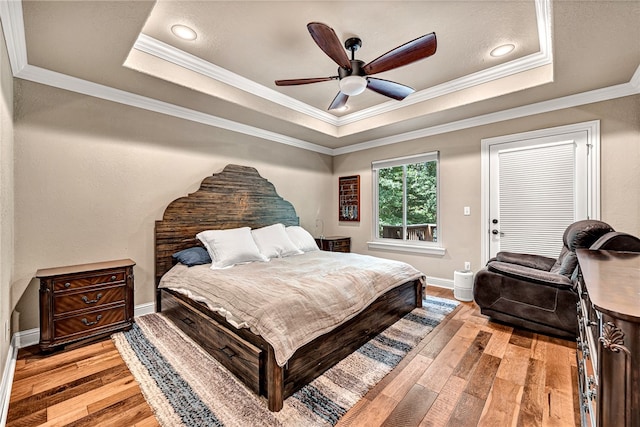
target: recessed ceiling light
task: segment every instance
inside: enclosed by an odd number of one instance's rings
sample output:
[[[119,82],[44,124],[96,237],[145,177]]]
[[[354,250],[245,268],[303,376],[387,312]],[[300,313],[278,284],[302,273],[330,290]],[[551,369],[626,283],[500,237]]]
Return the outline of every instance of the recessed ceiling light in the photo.
[[[197,34],[194,30],[189,27],[179,24],[171,26],[171,30],[174,35],[182,39],[191,41],[197,39]]]
[[[514,50],[515,46],[514,44],[506,44],[498,47],[497,47],[490,52],[490,55],[494,57],[500,57],[505,55],[509,53]]]

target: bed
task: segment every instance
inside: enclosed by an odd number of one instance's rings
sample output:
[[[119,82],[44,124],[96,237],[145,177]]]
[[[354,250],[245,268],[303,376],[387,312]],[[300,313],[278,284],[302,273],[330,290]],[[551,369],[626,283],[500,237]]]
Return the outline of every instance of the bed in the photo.
[[[422,305],[424,277],[414,277],[392,287],[342,323],[299,347],[283,362],[279,349],[271,344],[273,340],[266,333],[261,335],[248,327],[241,327],[219,311],[212,309],[211,305],[165,285],[160,287],[163,277],[165,282],[180,268],[173,257],[174,253],[198,245],[195,235],[206,230],[222,230],[244,227],[256,229],[278,223],[287,226],[299,226],[299,220],[292,204],[280,197],[271,183],[260,176],[255,168],[228,164],[222,172],[206,177],[197,191],[175,200],[168,205],[161,220],[155,222],[155,274],[157,311],[161,312],[258,395],[266,396],[270,411],[281,411],[285,399],[307,384],[413,309]],[[245,282],[245,287],[237,286],[250,299],[260,298],[260,284],[256,283],[255,287],[247,286],[247,279],[238,279],[238,283]],[[329,257],[329,253],[315,253],[314,257]],[[291,256],[305,258],[306,254]]]

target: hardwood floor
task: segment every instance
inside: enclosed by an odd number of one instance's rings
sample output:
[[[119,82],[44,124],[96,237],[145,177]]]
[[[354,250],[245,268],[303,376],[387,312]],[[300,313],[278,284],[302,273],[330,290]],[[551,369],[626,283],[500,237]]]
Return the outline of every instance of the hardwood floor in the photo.
[[[489,321],[474,303],[462,303],[460,307],[431,333],[386,377],[340,420],[338,426],[493,426],[576,426],[580,424],[577,397],[575,343],[519,330]],[[138,386],[110,339],[44,356],[34,347],[19,350],[6,426],[44,426],[57,425],[80,426],[153,426],[158,425]],[[452,290],[429,287],[428,294],[454,299]]]
[[[145,400],[136,381],[132,376],[111,340],[107,339],[96,343],[43,356],[35,346],[20,350],[16,365],[7,418],[7,426],[157,426],[158,424],[151,409]]]
[[[431,333],[403,360],[399,366],[364,397],[341,420],[338,426],[448,426],[452,427],[475,426],[580,426],[577,392],[577,371],[574,342],[531,333],[493,322],[480,313],[476,303],[462,303],[458,310]],[[427,294],[453,299],[453,291],[429,286]]]

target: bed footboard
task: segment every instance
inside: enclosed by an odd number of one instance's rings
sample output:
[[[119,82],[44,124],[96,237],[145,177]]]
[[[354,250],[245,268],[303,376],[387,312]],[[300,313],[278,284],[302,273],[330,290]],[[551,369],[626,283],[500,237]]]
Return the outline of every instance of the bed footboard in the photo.
[[[416,280],[401,285],[384,294],[362,312],[329,333],[317,338],[296,351],[283,369],[276,363],[273,348],[259,336],[246,329],[237,329],[227,323],[223,317],[211,311],[203,304],[195,302],[180,294],[163,288],[160,293],[162,312],[176,325],[256,393],[267,397],[269,410],[278,411],[282,409],[284,400],[313,380],[413,309],[422,305],[422,283]]]

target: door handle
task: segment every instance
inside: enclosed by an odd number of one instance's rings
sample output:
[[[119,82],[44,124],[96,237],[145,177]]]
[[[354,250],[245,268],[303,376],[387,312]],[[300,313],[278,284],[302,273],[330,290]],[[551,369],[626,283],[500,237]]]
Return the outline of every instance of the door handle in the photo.
[[[500,234],[498,230],[496,229],[494,229],[490,232],[495,235],[496,235]]]

